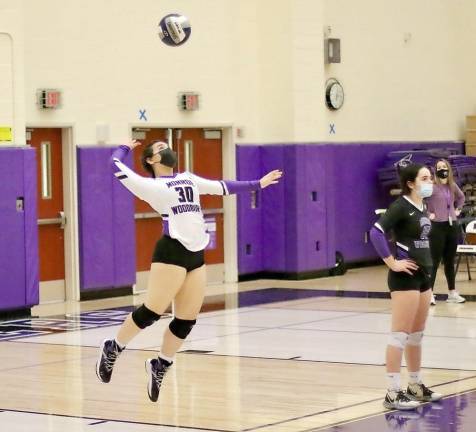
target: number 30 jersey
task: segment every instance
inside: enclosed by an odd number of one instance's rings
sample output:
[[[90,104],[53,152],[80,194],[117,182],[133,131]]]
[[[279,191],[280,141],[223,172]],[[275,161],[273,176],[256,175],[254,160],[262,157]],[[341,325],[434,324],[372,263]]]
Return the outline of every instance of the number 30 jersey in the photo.
[[[259,181],[233,181],[211,180],[202,178],[189,172],[178,173],[172,176],[164,176],[157,178],[147,178],[139,175],[126,166],[123,162],[130,150],[128,146],[120,146],[113,154],[111,161],[115,177],[130,191],[139,198],[145,201],[156,211],[160,214],[163,220],[163,233],[179,241],[190,251],[198,251],[203,249],[207,246],[209,239],[200,203],[200,195],[206,194],[213,195],[225,195],[260,189]]]

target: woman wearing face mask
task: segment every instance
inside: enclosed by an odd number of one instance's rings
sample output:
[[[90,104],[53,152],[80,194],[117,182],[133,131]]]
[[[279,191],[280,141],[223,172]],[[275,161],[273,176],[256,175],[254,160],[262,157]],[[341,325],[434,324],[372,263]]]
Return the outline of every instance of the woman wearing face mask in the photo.
[[[433,185],[430,171],[422,165],[412,164],[400,169],[400,180],[403,194],[388,209],[371,229],[370,238],[376,250],[389,268],[388,283],[391,295],[392,318],[390,334],[386,350],[386,363],[388,390],[383,403],[387,409],[412,409],[417,407],[419,402],[438,401],[443,395],[434,392],[423,384],[421,373],[421,345],[431,298],[430,282],[432,267],[432,262],[428,236],[432,227],[423,200],[432,194]],[[409,377],[409,383],[406,392],[401,389],[400,372],[403,352],[405,356]],[[396,241],[396,254],[392,255],[386,236],[392,230]]]
[[[465,199],[463,192],[462,192],[454,181],[451,166],[447,160],[441,159],[436,163],[436,175],[433,194],[426,200],[432,223],[432,228],[430,238],[430,245],[433,262],[433,269],[431,281],[431,286],[433,291],[437,270],[442,259],[449,292],[447,302],[452,303],[461,303],[465,302],[465,298],[460,295],[455,288],[455,259],[457,247],[459,230],[457,219],[461,212]],[[436,304],[433,293],[431,304]]]
[[[122,163],[130,151],[141,143],[133,140],[130,144],[121,146],[113,153],[111,164],[115,177],[136,196],[147,202],[163,217],[163,236],[157,243],[153,254],[145,303],[128,316],[120,328],[115,339],[105,340],[101,345],[96,370],[98,378],[106,384],[110,381],[115,361],[128,343],[142,330],[158,321],[169,305],[174,299],[175,314],[164,334],[160,352],[157,358],[146,360],[146,368],[148,379],[148,394],[151,401],[157,401],[161,384],[167,370],[172,364],[174,356],[195,324],[203,302],[206,279],[204,260],[204,250],[209,240],[200,204],[200,194],[225,195],[261,189],[278,182],[282,174],[279,170],[272,171],[259,180],[253,181],[215,181],[204,179],[188,172],[174,174],[173,170],[177,162],[177,155],[164,142],[154,142],[143,149],[142,164],[152,178],[141,177]]]

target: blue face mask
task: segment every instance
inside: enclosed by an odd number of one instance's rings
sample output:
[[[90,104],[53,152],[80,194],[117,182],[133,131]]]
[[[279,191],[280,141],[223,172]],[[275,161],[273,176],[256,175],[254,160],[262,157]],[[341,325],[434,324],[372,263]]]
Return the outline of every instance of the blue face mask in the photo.
[[[418,192],[421,198],[427,198],[431,196],[433,192],[433,184],[431,183],[424,183],[422,184],[421,184]]]

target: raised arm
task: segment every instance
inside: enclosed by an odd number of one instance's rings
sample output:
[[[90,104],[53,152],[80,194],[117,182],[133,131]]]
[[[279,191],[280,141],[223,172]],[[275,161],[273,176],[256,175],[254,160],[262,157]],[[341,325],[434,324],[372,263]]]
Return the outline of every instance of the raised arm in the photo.
[[[113,153],[110,162],[112,170],[114,175],[128,190],[141,199],[145,201],[150,201],[151,198],[158,193],[158,188],[156,183],[153,179],[140,176],[124,164],[124,160],[131,151],[132,147],[128,145],[120,145]]]
[[[219,195],[226,195],[235,194],[262,189],[272,184],[278,183],[281,176],[282,176],[282,172],[278,170],[273,170],[259,180],[247,181],[215,180],[211,180],[200,177],[194,174],[189,174],[199,188],[200,194]]]

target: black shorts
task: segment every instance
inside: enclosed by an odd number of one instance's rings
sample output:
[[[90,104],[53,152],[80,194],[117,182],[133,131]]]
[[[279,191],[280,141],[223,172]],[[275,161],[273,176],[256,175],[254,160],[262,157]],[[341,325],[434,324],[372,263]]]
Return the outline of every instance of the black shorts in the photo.
[[[193,252],[185,248],[179,241],[168,236],[165,235],[157,241],[152,258],[152,263],[160,263],[176,265],[185,268],[189,272],[198,268],[204,265],[204,250]]]
[[[431,288],[431,277],[429,272],[420,268],[413,275],[403,272],[395,272],[390,270],[388,274],[388,285],[391,292],[396,291],[403,291],[416,290],[422,292],[424,292]]]

